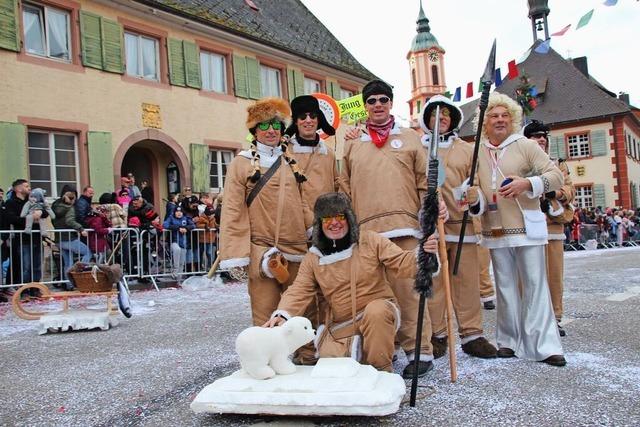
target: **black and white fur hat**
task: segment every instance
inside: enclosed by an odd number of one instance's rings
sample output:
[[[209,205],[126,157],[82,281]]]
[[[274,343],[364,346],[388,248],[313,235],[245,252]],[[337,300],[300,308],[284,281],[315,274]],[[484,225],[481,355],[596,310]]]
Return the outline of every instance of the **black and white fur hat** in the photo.
[[[341,214],[345,214],[349,227],[350,244],[358,243],[359,233],[358,224],[349,199],[344,193],[338,193],[334,192],[320,195],[316,201],[314,208],[314,218],[312,240],[312,244],[323,253],[327,252],[333,245],[333,242],[326,237],[322,230],[322,218]]]
[[[431,133],[432,130],[428,128],[429,121],[432,111],[434,111],[437,105],[448,108],[451,114],[451,121],[450,128],[446,134],[458,131],[463,122],[463,115],[462,110],[458,107],[449,99],[441,95],[435,95],[426,103],[419,115],[419,123],[422,129],[426,133]]]

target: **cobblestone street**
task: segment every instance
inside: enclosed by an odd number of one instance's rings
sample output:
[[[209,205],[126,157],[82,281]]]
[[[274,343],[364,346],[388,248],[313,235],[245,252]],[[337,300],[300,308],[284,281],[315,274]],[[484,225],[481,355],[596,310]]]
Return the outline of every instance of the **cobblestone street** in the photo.
[[[640,248],[566,253],[565,311],[567,336],[562,339],[568,363],[564,369],[516,359],[474,360],[458,350],[458,383],[450,384],[446,357],[437,361],[434,371],[421,380],[417,408],[410,408],[405,401],[396,415],[382,418],[286,418],[255,416],[196,415],[189,408],[190,402],[203,387],[239,368],[233,350],[234,337],[249,324],[248,298],[244,284],[233,283],[205,291],[166,288],[158,291],[133,291],[134,316],[130,319],[119,316],[120,324],[108,331],[37,334],[37,322],[17,319],[7,304],[0,305],[0,336],[2,384],[0,388],[0,425],[149,426],[206,425],[362,425],[640,425],[640,342],[638,338],[640,282]],[[495,311],[484,311],[487,337],[494,342]],[[399,373],[406,361],[402,358],[394,366]],[[83,304],[98,306],[102,302],[84,299]]]

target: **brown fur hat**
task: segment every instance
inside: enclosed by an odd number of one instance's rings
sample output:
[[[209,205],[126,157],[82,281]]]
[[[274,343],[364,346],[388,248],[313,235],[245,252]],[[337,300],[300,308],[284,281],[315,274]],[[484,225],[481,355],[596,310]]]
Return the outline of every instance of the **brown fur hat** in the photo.
[[[258,123],[270,120],[274,118],[284,123],[290,119],[291,114],[291,110],[287,101],[283,99],[274,97],[261,99],[247,108],[248,115],[246,122],[247,128],[251,130],[256,127]]]
[[[351,244],[358,242],[359,236],[359,229],[357,220],[352,208],[349,198],[343,193],[337,193],[325,193],[317,198],[314,208],[314,219],[312,237],[312,244],[322,252],[324,253],[330,248],[331,244],[322,231],[322,217],[331,216],[338,214],[345,214],[349,227],[349,236]]]

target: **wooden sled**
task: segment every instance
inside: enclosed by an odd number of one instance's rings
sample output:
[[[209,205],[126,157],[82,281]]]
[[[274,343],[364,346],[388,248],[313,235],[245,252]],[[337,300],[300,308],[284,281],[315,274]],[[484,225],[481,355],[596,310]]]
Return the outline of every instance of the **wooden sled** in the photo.
[[[42,316],[53,313],[50,311],[31,311],[21,303],[27,302],[20,297],[29,290],[34,289],[39,290],[40,296],[35,299],[42,301],[49,301],[53,300],[63,302],[62,312],[69,312],[69,299],[73,298],[93,296],[102,296],[106,297],[106,311],[109,315],[118,313],[118,308],[113,306],[112,298],[117,297],[118,293],[117,288],[103,292],[89,292],[69,291],[51,292],[47,286],[41,283],[33,283],[24,284],[16,291],[12,298],[12,307],[15,314],[19,317],[26,320],[39,320]],[[32,297],[30,301],[34,300]]]

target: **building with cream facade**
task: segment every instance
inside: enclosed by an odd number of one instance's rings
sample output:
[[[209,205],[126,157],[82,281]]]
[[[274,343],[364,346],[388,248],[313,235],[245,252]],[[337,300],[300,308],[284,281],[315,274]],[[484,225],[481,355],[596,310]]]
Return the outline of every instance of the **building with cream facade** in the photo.
[[[223,186],[226,166],[247,139],[246,107],[256,99],[270,95],[289,99],[305,93],[324,92],[338,100],[356,94],[373,75],[355,60],[333,35],[297,0],[270,2],[215,1],[33,0],[0,0],[0,187],[6,189],[15,178],[28,178],[33,187],[45,188],[49,197],[57,197],[63,184],[93,185],[97,195],[120,188],[120,177],[132,171],[138,182],[147,178],[155,192],[154,206],[163,207],[162,199],[190,185],[194,192],[219,191]]]

